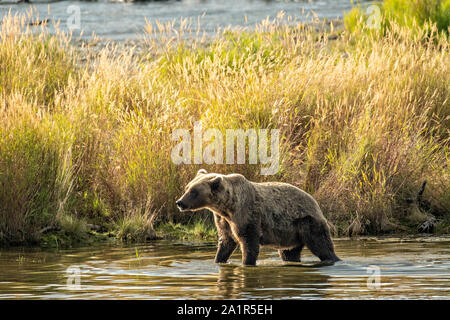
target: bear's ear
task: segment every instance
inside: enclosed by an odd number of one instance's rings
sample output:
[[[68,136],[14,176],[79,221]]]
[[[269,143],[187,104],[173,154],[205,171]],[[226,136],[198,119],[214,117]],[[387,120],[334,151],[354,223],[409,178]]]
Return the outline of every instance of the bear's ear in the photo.
[[[215,178],[209,181],[209,182],[211,189],[213,192],[219,190],[220,187],[222,183],[222,179],[224,179],[220,176],[219,176]]]
[[[197,176],[201,174],[205,174],[208,172],[204,169],[199,169],[201,170],[198,170],[196,176],[197,174]]]

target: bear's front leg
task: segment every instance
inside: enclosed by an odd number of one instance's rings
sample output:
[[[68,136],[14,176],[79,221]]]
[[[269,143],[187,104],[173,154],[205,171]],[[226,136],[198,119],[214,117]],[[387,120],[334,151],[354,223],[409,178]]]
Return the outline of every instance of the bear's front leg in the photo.
[[[237,246],[237,243],[231,238],[227,238],[225,239],[219,239],[218,246],[218,248],[215,259],[215,263],[226,263],[233,252]]]
[[[232,232],[230,226],[226,220],[215,213],[214,216],[215,222],[218,233],[219,238],[218,243],[218,248],[215,259],[215,263],[226,263],[233,252],[237,246],[237,242],[233,239]]]
[[[241,248],[242,254],[242,263],[245,265],[255,265],[259,254],[259,233],[257,227],[252,224],[248,224],[239,234],[239,240]]]

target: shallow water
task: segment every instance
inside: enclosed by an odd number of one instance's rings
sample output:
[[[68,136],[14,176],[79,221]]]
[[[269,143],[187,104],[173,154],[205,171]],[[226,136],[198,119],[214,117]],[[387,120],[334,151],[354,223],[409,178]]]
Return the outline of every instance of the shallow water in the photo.
[[[286,264],[279,259],[276,250],[262,249],[257,267],[244,267],[240,265],[240,252],[235,252],[227,265],[214,265],[215,243],[189,243],[162,241],[131,246],[103,245],[61,250],[45,250],[34,248],[0,248],[0,299],[216,299],[370,299],[374,298],[401,299],[448,299],[450,295],[450,238],[424,238],[405,240],[397,239],[335,240],[337,253],[343,261],[331,266],[317,266],[318,259],[305,249],[302,258],[303,262]],[[379,283],[376,276],[379,271]]]
[[[273,19],[281,11],[301,21],[311,21],[313,16],[312,11],[320,18],[335,18],[340,17],[351,8],[351,0],[226,0],[192,0],[170,1],[127,2],[102,0],[96,1],[74,1],[30,0],[31,4],[39,13],[40,19],[48,18],[53,22],[60,21],[60,29],[67,32],[70,27],[75,35],[79,35],[82,29],[85,39],[95,33],[97,37],[115,40],[135,39],[137,34],[141,34],[147,21],[156,21],[167,22],[181,17],[193,19],[193,29],[196,30],[198,17],[202,16],[200,20],[201,29],[207,33],[213,33],[219,27],[223,28],[229,25],[234,26],[252,26],[269,17]],[[30,4],[23,3],[15,4],[16,0],[0,0],[0,17],[4,16],[10,9],[13,13],[24,12],[30,9]],[[74,15],[76,12],[80,12],[79,27],[71,24],[75,22]]]

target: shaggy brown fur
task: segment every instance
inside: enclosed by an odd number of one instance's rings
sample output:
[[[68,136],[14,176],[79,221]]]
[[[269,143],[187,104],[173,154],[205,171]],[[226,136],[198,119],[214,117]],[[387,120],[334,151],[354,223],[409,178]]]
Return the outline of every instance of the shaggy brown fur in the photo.
[[[301,250],[305,245],[322,261],[326,263],[333,263],[339,260],[335,253],[327,222],[314,198],[310,195],[296,187],[289,184],[276,182],[256,183],[249,181],[243,176],[239,174],[224,175],[213,173],[208,173],[202,169],[197,174],[195,178],[186,186],[184,195],[176,203],[181,211],[195,211],[203,209],[208,209],[213,212],[216,226],[219,234],[218,249],[215,261],[220,264],[227,261],[239,243],[241,249],[243,265],[256,265],[260,245],[277,248],[281,258],[285,261],[300,261]]]

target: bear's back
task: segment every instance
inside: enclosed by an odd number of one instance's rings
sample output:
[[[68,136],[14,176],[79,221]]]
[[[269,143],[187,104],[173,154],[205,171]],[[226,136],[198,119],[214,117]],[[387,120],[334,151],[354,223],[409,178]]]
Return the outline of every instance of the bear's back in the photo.
[[[309,194],[303,190],[288,183],[276,182],[265,182],[261,183],[253,183],[255,188],[259,205],[263,207],[262,210],[269,213],[278,215],[279,214],[285,217],[294,219],[303,218],[306,216],[310,216],[318,218],[323,218],[323,215],[316,200]]]

